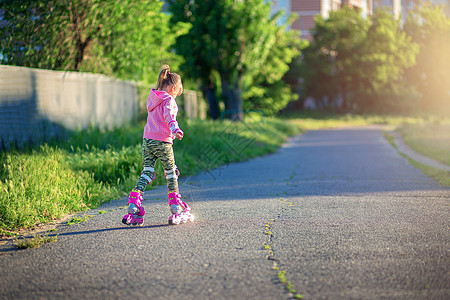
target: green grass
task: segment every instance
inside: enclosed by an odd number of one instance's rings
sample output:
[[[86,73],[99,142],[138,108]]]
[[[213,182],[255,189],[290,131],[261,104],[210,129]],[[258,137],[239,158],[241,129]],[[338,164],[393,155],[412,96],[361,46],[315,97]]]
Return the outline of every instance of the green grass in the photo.
[[[294,295],[292,296],[296,299],[303,299],[303,297],[301,294],[297,293],[295,288],[291,282],[286,278],[286,271],[280,271],[277,273],[277,277],[280,283],[282,283],[285,287],[285,289],[290,293]]]
[[[16,248],[22,249],[37,248],[41,246],[46,243],[50,243],[58,241],[57,240],[57,236],[50,237],[47,235],[38,235],[34,234],[33,236],[29,238],[25,238],[17,239],[14,241],[14,246],[15,244]]]
[[[17,232],[13,232],[5,230],[0,228],[0,237],[4,236],[5,237],[9,237],[18,236],[21,235]]]
[[[332,113],[312,112],[305,112],[303,113],[288,114],[282,117],[290,122],[289,123],[299,126],[304,130],[311,130],[344,127],[359,126],[376,124],[381,125],[390,125],[397,127],[407,125],[441,124],[450,124],[450,118],[445,118],[433,116],[407,116],[385,115],[361,115],[347,114],[337,115]]]
[[[75,217],[68,221],[67,225],[72,225],[82,223],[87,221],[94,216],[84,216],[86,217],[81,218],[83,217]]]
[[[398,130],[401,134],[405,143],[417,152],[441,162],[450,166],[450,122],[448,123],[444,123],[438,124],[434,123],[408,124],[400,126]]]
[[[304,113],[288,114],[282,117],[290,121],[288,123],[294,124],[300,127],[304,130],[314,130],[332,128],[344,127],[359,126],[375,124],[392,124],[390,125],[405,123],[416,122],[417,118],[407,117],[388,116],[368,115],[362,115],[346,114],[338,115],[330,113],[314,112],[306,112]]]
[[[392,136],[392,134],[385,131],[383,131],[383,134],[385,138],[394,148],[398,149],[396,144],[395,143],[395,139],[393,134]]]
[[[450,172],[425,165],[422,164],[412,159],[408,158],[410,163],[420,170],[425,174],[433,178],[437,181],[442,185],[446,187],[450,187]]]
[[[450,172],[425,165],[418,162],[408,157],[405,154],[401,153],[399,153],[403,156],[408,159],[409,162],[417,168],[419,169],[425,174],[433,178],[437,181],[442,185],[448,187],[450,187]],[[388,132],[384,132],[384,136],[393,147],[397,149],[397,145],[395,143],[394,136]]]
[[[54,219],[60,218],[69,212],[85,210],[101,203],[104,197],[111,199],[118,194],[111,194],[111,188],[95,181],[93,174],[87,171],[75,171],[68,161],[67,152],[61,149],[43,145],[39,150],[34,150],[29,153],[15,153],[1,154],[2,168],[0,186],[0,227],[7,230],[32,227],[40,223],[44,223]]]
[[[443,120],[440,122],[419,122],[399,125],[397,129],[400,133],[405,143],[413,150],[424,155],[447,165],[450,165],[450,120]],[[450,187],[450,172],[425,165],[415,161],[411,158],[407,157],[412,165],[419,169],[425,174],[433,178],[443,186]],[[387,132],[383,132],[385,137],[393,146],[397,148],[393,136]]]

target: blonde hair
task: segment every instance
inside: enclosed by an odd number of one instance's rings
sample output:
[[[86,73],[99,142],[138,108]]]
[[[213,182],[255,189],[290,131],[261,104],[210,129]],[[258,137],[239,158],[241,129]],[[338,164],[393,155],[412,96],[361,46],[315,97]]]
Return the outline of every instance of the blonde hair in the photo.
[[[162,67],[158,77],[156,89],[158,90],[162,90],[163,88],[168,87],[174,86],[181,89],[180,90],[179,95],[181,95],[183,91],[183,87],[182,83],[181,78],[178,74],[170,72],[170,67],[166,64],[162,66]]]

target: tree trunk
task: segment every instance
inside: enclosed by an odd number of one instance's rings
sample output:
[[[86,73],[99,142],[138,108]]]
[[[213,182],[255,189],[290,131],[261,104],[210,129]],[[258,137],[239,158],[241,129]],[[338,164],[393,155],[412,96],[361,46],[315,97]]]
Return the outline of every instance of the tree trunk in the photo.
[[[214,87],[206,87],[202,90],[205,98],[207,99],[209,108],[209,112],[210,116],[213,120],[217,120],[220,116],[220,112],[218,104],[217,97],[216,98]]]
[[[76,54],[75,58],[74,71],[79,72],[81,62],[83,61],[84,56],[84,52],[87,45],[87,43],[80,41],[82,40],[77,40],[76,43]]]
[[[343,83],[341,86],[341,94],[342,100],[341,107],[337,110],[342,113],[343,112],[347,112],[348,105],[347,92],[347,87],[346,83]]]
[[[230,84],[227,80],[221,79],[222,85],[222,94],[225,100],[225,117],[230,119],[233,121],[242,121],[243,117],[242,98],[240,88],[235,84]]]
[[[236,121],[241,121],[244,119],[243,112],[243,107],[241,91],[239,87],[234,85],[232,89],[230,89],[231,93],[232,100],[232,104],[231,108],[232,108],[231,120]]]

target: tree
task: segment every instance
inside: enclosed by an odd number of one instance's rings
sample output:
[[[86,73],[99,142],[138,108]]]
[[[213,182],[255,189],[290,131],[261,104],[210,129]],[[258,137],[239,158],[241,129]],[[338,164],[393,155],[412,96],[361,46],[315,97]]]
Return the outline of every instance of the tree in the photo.
[[[417,5],[408,15],[404,26],[404,30],[412,39],[416,43],[420,46],[420,51],[417,57],[417,62],[415,66],[407,71],[408,82],[413,85],[416,86],[422,97],[419,109],[422,111],[431,111],[445,113],[450,113],[450,19],[444,13],[442,7],[425,4]]]
[[[81,0],[71,1],[38,1],[34,0],[14,1],[2,1],[1,8],[4,12],[4,25],[2,29],[2,52],[5,58],[3,62],[8,64],[49,69],[79,71],[86,50],[97,37],[103,26],[98,16],[105,14],[106,4],[99,1],[85,1]],[[93,14],[89,13],[92,8]]]
[[[347,110],[353,108],[355,80],[358,80],[358,62],[361,48],[365,40],[370,24],[357,12],[346,7],[338,11],[331,12],[329,18],[325,19],[321,16],[315,17],[315,27],[313,33],[313,39],[309,47],[304,50],[303,68],[304,88],[304,94],[319,100],[323,106],[324,105]]]
[[[132,79],[146,83],[155,83],[162,64],[169,64],[173,70],[177,70],[184,59],[175,53],[173,47],[178,37],[188,32],[190,24],[178,22],[174,24],[170,24],[170,16],[162,11],[163,2],[155,0],[118,0],[109,2],[114,3],[111,13],[103,20],[111,25],[102,31],[93,50],[94,55],[87,66],[92,69],[93,63],[103,57],[105,61],[104,66],[100,66],[99,70],[106,69],[119,78]]]
[[[359,60],[359,88],[354,92],[357,96],[358,104],[360,110],[380,112],[391,112],[395,111],[399,112],[407,108],[413,102],[415,89],[407,85],[405,78],[405,70],[415,65],[415,59],[419,49],[404,32],[400,31],[399,20],[384,11],[377,11],[377,12],[367,33],[364,45],[361,48]]]
[[[220,1],[189,1],[169,0],[170,8],[172,15],[171,21],[173,25],[179,22],[186,22],[192,25],[188,34],[178,37],[175,46],[177,53],[185,59],[181,67],[184,74],[188,77],[198,81],[198,84],[208,102],[210,115],[212,119],[219,119],[220,113],[217,96],[217,86],[216,82],[220,80],[217,70],[216,64],[217,54],[217,46],[212,43],[216,35],[224,29],[225,25],[221,15]]]
[[[302,76],[304,80],[303,94],[314,98],[319,101],[319,106],[331,107],[343,111],[386,111],[399,108],[405,104],[401,102],[402,98],[413,95],[414,91],[407,87],[404,77],[405,70],[413,66],[417,52],[417,46],[399,29],[399,21],[384,11],[377,12],[372,21],[366,20],[357,12],[344,8],[336,12],[332,12],[329,18],[325,20],[321,17],[316,18],[313,39],[310,46],[303,51]]]
[[[300,33],[294,30],[286,30],[286,27],[294,22],[297,16],[290,16],[284,25],[276,25],[284,13],[280,12],[269,19],[270,24],[267,28],[267,35],[272,37],[270,40],[263,43],[266,53],[266,57],[265,62],[258,64],[250,63],[250,67],[242,83],[243,89],[244,107],[248,110],[254,110],[263,111],[265,115],[272,115],[285,108],[288,103],[298,98],[298,93],[292,91],[291,85],[287,82],[286,77],[290,69],[292,60],[300,55],[300,51],[308,43],[305,41],[301,41],[299,37]],[[262,53],[255,52],[254,54],[260,59]],[[296,81],[299,81],[297,76]]]
[[[186,58],[184,69],[198,80],[203,91],[209,91],[210,95],[205,95],[208,100],[211,112],[215,111],[217,117],[217,96],[212,96],[211,90],[221,94],[225,104],[225,115],[234,120],[241,120],[243,116],[243,97],[256,98],[255,90],[246,94],[251,86],[262,83],[261,77],[264,73],[280,80],[287,70],[287,66],[298,51],[289,49],[281,50],[282,46],[289,47],[298,44],[298,36],[289,35],[292,42],[288,43],[277,22],[279,16],[270,18],[270,4],[263,0],[249,0],[245,1],[231,0],[210,1],[206,0],[170,0],[170,9],[174,22],[190,22],[192,27],[187,36],[179,38],[176,48],[178,53]],[[275,62],[279,62],[279,68],[271,68]],[[285,93],[290,91],[282,90],[282,98]],[[275,81],[269,78],[269,83]],[[260,92],[259,96],[265,95]]]
[[[0,11],[3,11],[3,20],[1,28],[1,52],[3,56],[1,63],[13,65],[59,70],[95,72],[135,80],[153,81],[162,63],[181,63],[180,58],[170,51],[177,36],[186,32],[188,28],[186,24],[175,24],[169,27],[169,16],[161,12],[162,3],[158,1],[134,0],[105,1],[99,0],[80,0],[56,1],[24,0],[20,1],[8,0],[1,2]]]

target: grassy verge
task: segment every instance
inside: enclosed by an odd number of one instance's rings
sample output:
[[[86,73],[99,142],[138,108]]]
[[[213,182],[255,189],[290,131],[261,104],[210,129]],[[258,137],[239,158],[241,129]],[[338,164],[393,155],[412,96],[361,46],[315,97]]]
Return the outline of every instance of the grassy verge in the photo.
[[[411,124],[407,124],[400,126],[398,130],[401,134],[405,143],[411,148],[417,152],[441,162],[450,166],[450,122],[444,122],[440,124],[433,123]]]
[[[409,116],[387,115],[366,115],[344,114],[337,115],[333,113],[313,112],[302,112],[304,113],[287,114],[283,115],[283,119],[289,120],[290,123],[300,125],[303,129],[308,130],[342,127],[358,126],[375,124],[401,126],[407,126],[407,125],[428,127],[434,125],[439,126],[443,125],[450,126],[450,118],[439,117],[435,116]]]
[[[0,233],[5,234],[24,228],[28,228],[60,218],[69,213],[86,210],[97,207],[102,203],[124,196],[135,184],[142,167],[141,147],[143,123],[107,132],[94,129],[74,133],[64,143],[45,145],[24,151],[13,151],[6,153],[0,153]],[[174,147],[177,164],[184,177],[231,162],[241,161],[275,151],[288,136],[300,133],[301,129],[297,126],[279,120],[266,118],[249,120],[244,123],[201,121],[182,121],[181,126],[185,132],[185,138],[181,141],[176,140]],[[157,164],[157,179],[151,184],[156,185],[165,183],[161,166]]]
[[[410,158],[403,154],[400,154],[403,156],[408,159],[410,163],[420,170],[425,174],[433,178],[437,181],[442,185],[448,187],[450,187],[450,172],[443,170],[438,169],[428,166],[422,164]],[[383,132],[385,137],[391,145],[397,149],[397,145],[395,144],[395,140],[393,135],[387,132]]]
[[[304,113],[288,114],[283,118],[288,119],[290,123],[298,126],[305,130],[313,130],[331,128],[358,126],[370,125],[374,124],[389,125],[414,124],[415,123],[422,122],[423,118],[394,116],[362,115],[346,114],[338,115],[330,113],[312,112],[306,112]]]
[[[419,169],[425,174],[433,178],[437,181],[442,185],[446,187],[450,187],[450,172],[425,165],[422,164],[409,158],[408,159],[412,165]]]

